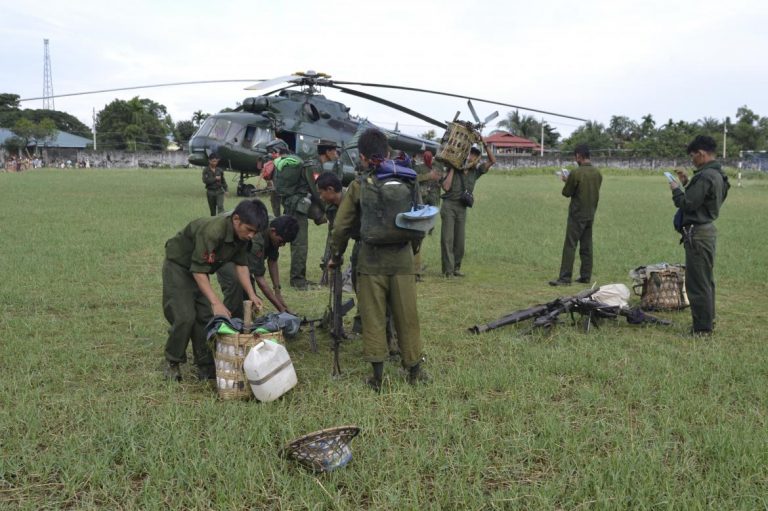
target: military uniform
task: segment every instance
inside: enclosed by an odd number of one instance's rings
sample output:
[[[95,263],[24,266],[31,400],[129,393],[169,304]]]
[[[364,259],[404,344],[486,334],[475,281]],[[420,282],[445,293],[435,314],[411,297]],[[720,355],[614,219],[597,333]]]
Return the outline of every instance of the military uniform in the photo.
[[[224,195],[228,188],[223,169],[219,167],[213,169],[206,167],[202,173],[202,180],[205,185],[206,189],[208,203],[211,216],[224,212]],[[219,176],[220,180],[215,179]]]
[[[317,200],[318,194],[311,165],[305,165],[296,155],[281,156],[275,160],[276,172],[281,172],[281,160],[288,158],[298,159],[301,163],[301,178],[287,192],[281,191],[281,197],[284,213],[293,217],[298,221],[299,231],[296,238],[291,244],[291,256],[290,283],[292,287],[303,288],[307,286],[306,273],[306,268],[308,252],[308,212],[312,201]]]
[[[165,244],[166,257],[162,270],[164,315],[170,324],[169,333],[165,348],[166,359],[173,363],[186,362],[186,349],[188,342],[192,340],[195,363],[200,369],[211,371],[213,367],[213,358],[206,342],[205,326],[212,317],[212,306],[202,293],[193,277],[193,273],[212,274],[229,261],[239,265],[247,265],[246,242],[236,237],[230,214],[194,220]]]
[[[254,284],[256,277],[263,277],[266,273],[266,261],[277,261],[279,257],[279,247],[273,244],[267,228],[250,241],[247,251],[247,261],[252,284]],[[238,280],[234,264],[229,263],[222,266],[216,273],[223,295],[223,303],[234,317],[243,318],[243,308],[244,292]]]
[[[419,364],[422,356],[422,346],[416,300],[416,288],[413,264],[413,250],[410,243],[386,245],[375,245],[358,240],[359,252],[356,266],[357,280],[357,293],[363,328],[363,351],[365,360],[374,363],[385,362],[389,356],[386,333],[387,319],[387,306],[391,308],[400,349],[403,367],[410,368]],[[361,186],[359,180],[355,180],[350,185],[345,194],[335,218],[331,239],[332,254],[343,254],[349,239],[359,227],[361,215]]]
[[[467,207],[461,202],[460,198],[464,190],[473,192],[477,180],[488,171],[489,167],[486,163],[481,162],[463,172],[455,169],[450,189],[442,195],[443,203],[440,211],[441,217],[441,250],[442,270],[443,274],[450,275],[460,271],[465,249],[465,236]]]
[[[593,265],[592,230],[596,210],[598,205],[602,176],[598,170],[589,163],[584,163],[568,175],[562,191],[562,195],[570,198],[568,219],[559,275],[559,280],[565,282],[571,281],[577,243],[579,245],[580,267],[580,279],[586,281],[591,278]]]
[[[686,256],[686,289],[691,308],[693,324],[692,328],[693,332],[708,333],[712,331],[715,318],[715,284],[713,272],[716,248],[716,230],[713,222],[718,218],[720,209],[730,186],[719,162],[712,161],[703,165],[694,172],[694,176],[687,184],[684,191],[680,188],[673,190],[673,203],[682,210],[683,239]]]
[[[433,169],[441,172],[440,163],[435,161],[432,169],[423,163],[415,165],[414,169],[418,175],[418,180],[421,193],[422,203],[433,206],[438,207],[440,206],[440,186],[438,182],[432,179],[430,175]]]

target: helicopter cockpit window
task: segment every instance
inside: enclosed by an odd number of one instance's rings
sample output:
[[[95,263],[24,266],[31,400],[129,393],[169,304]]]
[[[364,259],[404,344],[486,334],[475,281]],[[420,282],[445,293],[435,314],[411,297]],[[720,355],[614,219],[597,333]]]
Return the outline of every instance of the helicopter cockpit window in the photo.
[[[211,138],[219,140],[224,140],[231,123],[231,121],[224,119],[218,119],[212,129],[210,135]]]
[[[252,149],[264,148],[268,142],[274,138],[272,135],[271,130],[255,126],[247,126],[245,133],[245,137],[243,142],[243,146]]]
[[[203,136],[201,137],[207,136],[214,124],[216,120],[214,118],[208,117],[203,123],[194,136]]]

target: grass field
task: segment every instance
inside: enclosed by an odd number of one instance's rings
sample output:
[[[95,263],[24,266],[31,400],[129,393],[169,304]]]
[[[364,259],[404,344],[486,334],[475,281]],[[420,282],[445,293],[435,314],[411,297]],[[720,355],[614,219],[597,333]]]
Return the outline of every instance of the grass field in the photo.
[[[378,396],[361,384],[370,367],[362,361],[360,340],[343,345],[341,380],[331,379],[330,340],[320,334],[321,353],[311,354],[305,335],[288,344],[301,383],[274,403],[218,401],[213,390],[188,378],[181,385],[164,383],[160,373],[166,326],[160,303],[163,243],[192,219],[208,214],[198,170],[88,170],[82,169],[0,174],[0,370],[0,509],[768,509],[768,401],[766,220],[768,216],[768,180],[745,180],[744,188],[733,188],[718,223],[718,322],[715,337],[704,340],[683,337],[690,325],[689,312],[663,314],[674,326],[639,328],[620,322],[585,334],[566,323],[548,335],[524,336],[512,326],[475,337],[466,333],[467,327],[558,296],[546,283],[558,270],[567,206],[555,176],[521,172],[489,175],[478,182],[475,207],[470,211],[464,280],[440,279],[438,234],[425,240],[426,281],[418,285],[421,324],[432,384],[408,387],[395,362],[386,365],[385,391]],[[665,179],[659,174],[607,172],[595,228],[595,280],[630,284],[627,271],[644,264],[685,260],[671,225],[673,208]],[[352,443],[353,463],[332,474],[314,475],[277,456],[278,449],[290,439],[315,430],[356,423],[363,431]],[[319,316],[328,300],[325,291],[285,292],[290,305],[304,315]],[[317,280],[325,226],[311,229],[309,278]],[[286,283],[289,250],[280,259]]]

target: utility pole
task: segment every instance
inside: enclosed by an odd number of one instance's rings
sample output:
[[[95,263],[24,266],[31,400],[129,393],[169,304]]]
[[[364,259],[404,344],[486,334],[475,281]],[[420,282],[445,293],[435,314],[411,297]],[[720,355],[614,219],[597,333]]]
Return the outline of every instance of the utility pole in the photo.
[[[55,110],[55,106],[53,97],[54,95],[52,83],[52,77],[51,64],[49,50],[49,40],[44,38],[44,74],[43,97],[43,110]]]
[[[541,133],[540,156],[543,157],[544,155],[544,120],[542,117],[541,124]]]
[[[94,153],[97,149],[96,132],[96,124],[95,107],[93,107],[93,113],[92,117],[93,121],[93,147]]]
[[[723,159],[726,159],[727,155],[727,118],[725,123],[724,121],[723,136]]]

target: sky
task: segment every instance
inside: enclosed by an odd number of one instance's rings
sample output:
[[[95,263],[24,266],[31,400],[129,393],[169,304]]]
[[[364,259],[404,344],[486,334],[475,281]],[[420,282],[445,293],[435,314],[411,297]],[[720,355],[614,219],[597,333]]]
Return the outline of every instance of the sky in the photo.
[[[674,0],[635,2],[588,0],[577,2],[556,0],[522,1],[389,0],[385,2],[313,0],[124,1],[80,0],[73,2],[0,0],[0,92],[31,98],[43,96],[45,38],[49,39],[53,92],[57,94],[164,83],[219,79],[244,80],[268,79],[308,70],[327,73],[337,80],[382,83],[443,91],[589,119],[607,125],[614,114],[637,120],[649,113],[659,125],[671,119],[692,122],[705,117],[732,118],[743,104],[762,116],[768,116],[768,2],[761,0]],[[188,120],[197,109],[212,114],[260,93],[243,90],[250,82],[160,88],[55,98],[54,105],[92,127],[92,114],[115,99],[148,98],[166,106],[174,121]],[[462,119],[471,119],[465,100],[421,93],[357,87],[361,90],[404,105],[439,120],[448,122],[460,110]],[[425,122],[380,105],[326,88],[322,93],[351,107],[351,112],[384,127],[419,135],[432,127]],[[552,125],[565,137],[582,122],[521,110]],[[481,118],[498,109],[501,120],[512,108],[474,102]],[[22,108],[42,108],[42,100],[22,102]]]

